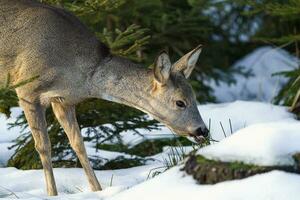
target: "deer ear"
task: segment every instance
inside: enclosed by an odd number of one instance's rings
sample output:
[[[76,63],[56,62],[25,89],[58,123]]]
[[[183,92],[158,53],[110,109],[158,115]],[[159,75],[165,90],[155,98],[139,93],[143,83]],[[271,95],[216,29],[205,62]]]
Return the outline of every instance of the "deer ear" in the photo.
[[[174,64],[172,67],[172,72],[176,73],[178,72],[182,72],[186,78],[189,78],[198,60],[200,54],[202,50],[202,45],[200,45],[188,53],[186,54],[175,63]]]
[[[157,58],[154,64],[153,73],[154,71],[154,76],[155,80],[161,84],[165,84],[169,78],[171,71],[171,62],[169,56],[166,52],[161,52],[159,56]]]

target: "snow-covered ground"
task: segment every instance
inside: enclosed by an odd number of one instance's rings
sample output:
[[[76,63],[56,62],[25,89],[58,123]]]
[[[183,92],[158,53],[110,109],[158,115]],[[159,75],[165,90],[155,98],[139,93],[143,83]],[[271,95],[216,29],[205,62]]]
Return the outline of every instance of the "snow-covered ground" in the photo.
[[[93,199],[112,199],[116,200],[127,199],[181,199],[185,198],[194,199],[205,198],[206,200],[225,199],[252,199],[260,200],[269,199],[300,199],[300,176],[293,174],[278,171],[274,171],[240,180],[229,181],[213,185],[204,185],[198,184],[189,176],[179,169],[183,166],[175,167],[153,178],[149,178],[155,171],[163,170],[164,164],[162,160],[169,152],[167,148],[163,153],[153,156],[155,161],[143,166],[128,169],[97,171],[97,176],[103,186],[104,190],[100,192],[89,192],[88,185],[82,169],[67,169],[59,168],[54,170],[60,197],[46,197],[43,170],[29,170],[25,171],[12,168],[0,168],[0,198],[7,199]],[[300,151],[300,125],[288,111],[285,107],[276,106],[267,103],[239,101],[231,103],[200,105],[199,110],[204,120],[210,128],[213,139],[221,141],[201,149],[197,152],[210,158],[228,161],[237,160],[252,163],[265,165],[274,164],[292,164],[291,155],[296,152]],[[8,156],[12,151],[5,149],[17,135],[18,130],[5,130],[5,118],[0,116],[0,159],[4,166]],[[122,133],[124,140],[129,142],[142,140],[138,135],[128,132]],[[145,136],[159,137],[173,134],[165,129],[153,133],[144,131]],[[89,146],[89,155],[103,154],[110,158],[120,154],[119,152],[96,152]],[[186,152],[192,148],[185,148]]]
[[[232,84],[228,85],[227,83],[221,82],[217,85],[215,81],[211,81],[208,83],[214,90],[214,94],[219,102],[229,102],[237,100],[251,100],[260,101],[271,102],[276,95],[277,95],[279,90],[286,81],[286,78],[279,76],[273,76],[274,73],[285,71],[289,71],[298,67],[299,61],[295,57],[291,55],[286,51],[282,49],[276,48],[269,46],[264,46],[266,47],[261,47],[255,50],[240,60],[235,63],[233,67],[242,67],[244,71],[250,71],[252,76],[246,77],[242,75],[238,74],[234,75],[235,81],[236,79],[236,84]]]
[[[165,199],[180,200],[184,199],[195,200],[203,199],[208,200],[299,200],[300,193],[299,189],[300,185],[300,176],[278,171],[274,171],[260,175],[256,175],[242,180],[229,181],[220,183],[213,185],[199,185],[189,176],[180,171],[180,167],[175,167],[155,178],[140,184],[132,188],[112,197],[112,200],[121,200],[136,199],[151,200],[156,199],[163,200]]]

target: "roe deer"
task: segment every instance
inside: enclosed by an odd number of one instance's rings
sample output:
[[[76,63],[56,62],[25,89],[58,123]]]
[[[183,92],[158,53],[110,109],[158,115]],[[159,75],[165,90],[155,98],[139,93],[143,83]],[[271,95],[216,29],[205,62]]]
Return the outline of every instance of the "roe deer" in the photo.
[[[69,140],[72,147],[76,153],[87,176],[90,187],[94,191],[102,189],[90,165],[78,124],[76,119],[75,106],[78,102],[88,98],[100,98],[131,106],[143,111],[167,126],[176,133],[183,136],[203,137],[207,136],[208,131],[200,115],[196,105],[196,100],[191,87],[186,80],[190,75],[197,61],[201,50],[201,45],[185,55],[172,65],[168,55],[164,52],[159,55],[155,62],[153,70],[144,68],[124,58],[112,55],[107,47],[103,44],[74,16],[66,11],[31,0],[0,0],[0,82],[4,81],[7,74],[11,75],[12,82],[17,83],[34,76],[39,76],[36,80],[16,89],[19,100],[19,104],[24,111],[27,120],[35,142],[35,147],[40,157],[44,170],[48,195],[57,195],[57,191],[51,163],[51,146],[47,132],[45,116],[45,108],[51,104],[54,114],[63,128]]]

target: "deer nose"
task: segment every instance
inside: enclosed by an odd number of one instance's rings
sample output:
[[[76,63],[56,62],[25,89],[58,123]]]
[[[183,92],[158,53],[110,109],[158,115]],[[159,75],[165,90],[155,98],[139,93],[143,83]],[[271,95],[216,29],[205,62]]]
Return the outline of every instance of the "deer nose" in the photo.
[[[197,129],[196,130],[194,134],[197,136],[202,136],[206,138],[207,137],[208,137],[209,130],[205,127],[200,127]]]

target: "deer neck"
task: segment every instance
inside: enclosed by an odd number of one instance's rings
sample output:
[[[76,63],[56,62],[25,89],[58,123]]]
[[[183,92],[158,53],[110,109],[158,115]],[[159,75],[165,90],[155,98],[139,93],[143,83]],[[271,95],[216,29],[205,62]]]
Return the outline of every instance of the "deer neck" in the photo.
[[[90,90],[91,97],[103,99],[119,103],[134,107],[147,113],[154,115],[153,110],[150,103],[151,97],[151,92],[152,87],[153,75],[152,71],[147,69],[132,62],[124,58],[113,56],[103,61],[97,68],[91,78]]]

